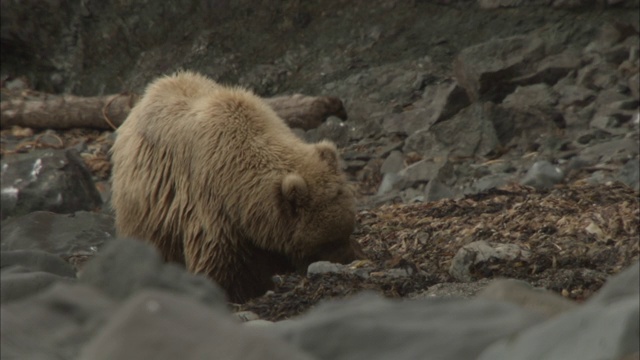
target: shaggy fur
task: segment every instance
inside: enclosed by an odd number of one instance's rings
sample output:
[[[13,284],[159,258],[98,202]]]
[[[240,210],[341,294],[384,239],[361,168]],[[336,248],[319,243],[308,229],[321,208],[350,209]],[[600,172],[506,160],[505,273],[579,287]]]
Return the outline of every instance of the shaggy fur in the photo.
[[[152,242],[162,253],[165,260],[183,263],[191,272],[207,274],[227,290],[231,301],[242,301],[262,294],[272,286],[271,275],[295,269],[304,270],[309,263],[319,260],[350,262],[358,257],[354,242],[349,240],[355,221],[354,196],[340,169],[338,153],[332,143],[306,144],[299,139],[263,100],[246,90],[222,86],[198,74],[183,72],[157,80],[148,87],[143,97],[117,131],[117,138],[112,149],[113,172],[112,185],[112,201],[119,235],[136,237]]]

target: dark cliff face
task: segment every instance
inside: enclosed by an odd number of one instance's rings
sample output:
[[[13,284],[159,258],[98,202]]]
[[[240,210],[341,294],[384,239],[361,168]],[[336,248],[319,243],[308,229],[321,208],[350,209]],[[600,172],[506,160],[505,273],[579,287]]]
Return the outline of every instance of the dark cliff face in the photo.
[[[147,3],[106,1],[46,2],[34,1],[2,1],[2,80],[25,75],[35,89],[50,92],[69,92],[86,96],[125,91],[138,91],[153,77],[182,68],[198,70],[222,81],[250,86],[263,96],[292,91],[316,92],[322,84],[345,78],[362,68],[428,57],[439,67],[448,70],[454,56],[465,47],[494,38],[528,33],[543,26],[556,27],[546,35],[558,46],[584,41],[586,33],[595,31],[597,25],[608,19],[633,23],[638,1],[627,1],[616,7],[604,8],[592,5],[569,9],[560,9],[542,5],[517,8],[482,10],[476,1],[354,1],[332,0],[320,2],[280,1],[205,1],[185,0]]]

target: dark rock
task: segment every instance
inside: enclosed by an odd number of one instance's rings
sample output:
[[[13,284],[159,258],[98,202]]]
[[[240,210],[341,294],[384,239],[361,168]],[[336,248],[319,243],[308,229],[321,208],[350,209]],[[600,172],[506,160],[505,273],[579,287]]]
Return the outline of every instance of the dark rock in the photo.
[[[563,86],[558,86],[554,87],[555,93],[560,95],[559,104],[564,107],[571,106],[578,106],[582,107],[585,106],[595,99],[596,93],[589,89],[584,87],[573,85],[567,85]]]
[[[84,286],[58,282],[47,290],[35,296],[7,304],[3,303],[1,308],[2,326],[2,333],[0,350],[2,359],[76,359],[80,349],[102,325],[114,307],[114,303],[105,296],[94,289]]]
[[[582,64],[579,54],[574,51],[568,50],[559,54],[552,55],[541,60],[537,65],[533,72],[514,79],[512,82],[519,85],[526,85],[542,83],[552,86],[572,71],[578,69]]]
[[[42,250],[65,258],[75,255],[93,255],[102,244],[114,238],[115,234],[114,221],[112,217],[100,214],[81,211],[73,214],[64,215],[47,212],[34,212],[24,216],[10,218],[2,222],[0,246],[1,251],[18,250]]]
[[[420,129],[426,128],[433,124],[432,113],[430,113],[428,109],[422,108],[413,109],[399,113],[393,113],[386,116],[383,121],[382,126],[386,133],[407,135],[415,132]]]
[[[3,273],[12,267],[19,267],[28,271],[41,271],[65,277],[75,277],[76,273],[72,266],[58,256],[43,251],[35,250],[16,250],[14,251],[4,251],[0,252],[0,262],[1,270]]]
[[[342,166],[343,170],[348,173],[353,173],[357,172],[362,169],[367,165],[367,162],[360,160],[352,160],[350,161],[345,161]]]
[[[561,169],[547,161],[542,160],[535,163],[533,165],[527,172],[520,182],[522,185],[531,186],[540,189],[546,189],[550,188],[554,185],[560,183],[564,178],[564,174]]]
[[[1,218],[4,219],[9,216],[18,216],[40,210],[62,213],[70,213],[81,210],[92,210],[98,208],[102,203],[100,195],[95,186],[88,171],[78,153],[73,150],[51,150],[47,151],[34,151],[27,154],[2,159],[2,211]]]
[[[632,96],[637,100],[639,100],[640,98],[640,73],[636,73],[636,74],[628,78],[628,86],[631,91]]]
[[[419,129],[426,128],[437,122],[448,119],[454,115],[459,111],[470,104],[469,98],[464,90],[455,82],[448,81],[437,85],[429,86],[425,89],[421,100],[414,103],[412,109],[399,114],[392,114],[383,120],[383,129],[388,133],[398,133],[406,135],[412,134]]]
[[[376,137],[382,133],[382,128],[378,121],[369,117],[363,119],[359,119],[355,118],[352,121],[351,119],[345,122],[344,123],[348,131],[348,135],[349,141],[357,141],[363,139]]]
[[[119,359],[203,359],[213,358],[228,359],[311,359],[307,355],[278,339],[244,328],[223,312],[213,310],[191,299],[174,294],[152,290],[145,290],[135,295],[114,312],[102,330],[83,347],[78,358],[82,360]]]
[[[602,162],[620,161],[635,158],[639,153],[639,139],[636,137],[626,137],[624,138],[616,138],[594,144],[583,149],[580,153],[581,157],[593,163]]]
[[[512,305],[478,300],[471,301],[447,299],[423,299],[400,302],[385,299],[369,294],[363,294],[347,300],[325,302],[297,319],[272,324],[267,331],[277,334],[291,344],[320,359],[418,359],[426,355],[434,359],[473,359],[487,346],[497,340],[511,335],[538,322],[535,316]],[[451,346],[452,339],[456,339],[455,346]]]
[[[611,88],[618,82],[619,78],[618,77],[617,70],[613,65],[595,61],[595,62],[584,67],[577,72],[576,85],[588,88],[594,90],[599,90]]]
[[[369,161],[372,157],[372,155],[368,153],[364,152],[352,151],[345,151],[342,155],[343,159],[347,161],[359,160],[362,161]]]
[[[511,7],[534,6],[545,6],[549,4],[549,0],[478,0],[477,2],[480,8],[485,9],[507,8]]]
[[[182,267],[176,264],[164,263],[158,251],[151,246],[141,241],[132,239],[118,239],[109,243],[92,259],[87,263],[80,277],[81,282],[98,288],[114,299],[123,300],[141,289],[152,288],[167,290],[176,293],[188,295],[192,298],[200,301],[215,308],[224,308],[226,303],[224,293],[217,285],[203,275],[197,275],[189,273]]]
[[[598,114],[590,121],[589,126],[593,129],[597,129],[606,130],[612,128],[616,128],[620,126],[620,122],[616,117]]]
[[[617,178],[619,181],[631,187],[636,191],[640,191],[640,162],[637,157],[631,159],[627,161],[623,167],[618,171]]]
[[[456,80],[467,92],[472,101],[476,101],[482,98],[485,99],[500,100],[507,94],[512,92],[515,87],[513,80],[530,72],[534,63],[544,57],[544,43],[537,37],[515,36],[503,39],[496,39],[464,49],[454,61],[453,69]]]
[[[436,124],[427,129],[420,130],[406,139],[403,150],[405,154],[414,151],[424,156],[425,159],[433,159],[444,158],[448,156],[470,157],[477,156],[484,156],[497,147],[499,143],[492,120],[493,113],[491,105],[476,103],[464,109],[450,119]]]
[[[308,130],[305,136],[307,142],[314,143],[325,139],[334,142],[339,147],[343,147],[349,143],[349,127],[337,117],[331,116],[317,128]]]
[[[637,320],[640,315],[639,275],[640,268],[637,263],[625,271],[611,278],[597,294],[583,305],[523,331],[515,337],[502,339],[487,348],[478,359],[484,360],[519,359],[525,360],[542,359],[556,360],[565,359],[583,359],[588,360],[629,358],[640,351],[640,325]]]
[[[514,92],[506,97],[503,101],[502,104],[507,107],[523,109],[532,108],[550,108],[557,104],[559,96],[552,88],[545,84],[534,84],[536,85],[522,86],[518,86]]]
[[[46,272],[39,271],[17,272],[11,272],[3,271],[1,275],[0,288],[0,298],[2,305],[13,301],[20,300],[37,293],[57,282],[66,281],[71,281],[72,278],[61,276]]]
[[[377,153],[379,157],[384,158],[388,156],[389,154],[395,150],[401,150],[404,144],[404,141],[396,141],[388,144],[379,149]]]
[[[456,280],[464,282],[475,281],[475,276],[470,271],[471,267],[494,259],[499,260],[511,260],[520,259],[525,260],[530,257],[530,251],[524,248],[514,244],[489,243],[485,241],[477,241],[466,245],[459,249],[451,261],[449,272]]]

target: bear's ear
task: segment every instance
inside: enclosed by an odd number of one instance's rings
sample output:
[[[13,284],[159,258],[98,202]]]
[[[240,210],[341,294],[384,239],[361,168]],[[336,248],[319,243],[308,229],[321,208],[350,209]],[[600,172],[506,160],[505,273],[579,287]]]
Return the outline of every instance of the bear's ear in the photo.
[[[328,141],[322,141],[316,144],[315,143],[316,148],[321,160],[325,161],[333,169],[339,172],[339,159],[337,150],[336,146],[332,143]]]
[[[305,203],[308,196],[308,189],[306,181],[303,177],[296,173],[291,173],[286,175],[283,179],[281,186],[281,190],[284,197],[295,209],[301,206]]]

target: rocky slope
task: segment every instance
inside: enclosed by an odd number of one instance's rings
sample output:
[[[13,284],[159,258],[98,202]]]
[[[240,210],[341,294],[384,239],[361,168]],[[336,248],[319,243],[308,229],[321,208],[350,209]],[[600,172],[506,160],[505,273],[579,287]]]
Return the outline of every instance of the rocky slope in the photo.
[[[137,242],[115,239],[109,205],[109,156],[113,133],[88,130],[44,131],[14,127],[0,132],[2,156],[2,358],[176,358],[291,358],[592,359],[614,359],[638,357],[639,167],[640,6],[637,1],[519,1],[505,0],[377,1],[272,2],[180,0],[169,4],[83,1],[77,4],[39,1],[2,2],[2,87],[90,95],[140,90],[152,77],[181,68],[195,69],[224,82],[243,84],[264,96],[298,92],[341,97],[349,119],[330,118],[317,129],[295,131],[309,142],[328,137],[340,146],[346,171],[360,193],[356,238],[370,259],[345,266],[321,262],[311,265],[306,275],[283,274],[275,278],[276,289],[245,304],[227,304],[215,284],[165,263],[149,248]],[[403,301],[382,299],[365,291]]]

